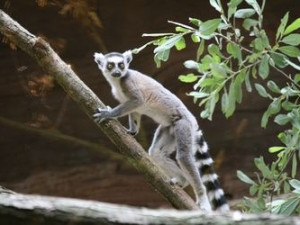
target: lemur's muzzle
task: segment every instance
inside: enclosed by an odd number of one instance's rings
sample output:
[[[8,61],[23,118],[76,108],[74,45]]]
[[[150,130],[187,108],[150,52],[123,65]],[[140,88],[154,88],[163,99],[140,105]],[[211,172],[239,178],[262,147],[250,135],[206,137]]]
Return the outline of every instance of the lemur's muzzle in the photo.
[[[121,76],[121,72],[119,71],[117,71],[111,74],[113,75],[111,76],[116,77],[120,77]]]

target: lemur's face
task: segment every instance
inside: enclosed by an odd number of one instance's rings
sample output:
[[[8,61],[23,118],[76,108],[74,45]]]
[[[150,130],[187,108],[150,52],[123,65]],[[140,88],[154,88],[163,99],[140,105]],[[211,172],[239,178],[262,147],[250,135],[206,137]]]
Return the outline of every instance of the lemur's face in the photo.
[[[100,53],[95,53],[94,55],[95,61],[98,65],[99,68],[102,72],[107,78],[111,77],[115,78],[119,78],[125,75],[127,72],[129,65],[129,64],[132,59],[132,55],[130,51],[126,51],[126,52],[122,54],[120,53],[110,53],[106,55],[104,55]]]
[[[123,55],[115,55],[111,56],[106,56],[106,61],[105,72],[110,74],[112,76],[117,78],[120,77],[125,74],[128,66],[127,65],[127,64],[122,56]]]

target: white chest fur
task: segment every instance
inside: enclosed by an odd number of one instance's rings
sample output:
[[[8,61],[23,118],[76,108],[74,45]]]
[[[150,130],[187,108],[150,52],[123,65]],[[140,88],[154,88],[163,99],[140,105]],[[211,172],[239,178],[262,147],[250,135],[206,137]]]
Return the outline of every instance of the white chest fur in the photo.
[[[112,80],[114,81],[110,82],[112,90],[112,93],[115,98],[121,103],[126,102],[128,99],[126,95],[124,93],[121,87],[120,82],[119,80]]]

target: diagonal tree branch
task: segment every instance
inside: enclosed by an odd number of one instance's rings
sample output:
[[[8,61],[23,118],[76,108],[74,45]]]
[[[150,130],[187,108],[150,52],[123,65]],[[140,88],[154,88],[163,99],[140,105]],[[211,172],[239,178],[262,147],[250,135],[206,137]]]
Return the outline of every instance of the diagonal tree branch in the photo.
[[[48,74],[52,75],[68,94],[81,108],[90,117],[96,108],[100,107],[104,107],[104,105],[97,97],[80,79],[73,71],[70,66],[63,62],[60,58],[47,43],[41,37],[36,37],[7,15],[4,11],[0,10],[0,32],[16,45],[33,58]],[[110,120],[101,124],[97,124],[101,129],[118,148],[121,154],[125,156],[133,166],[135,166],[146,178],[149,183],[158,191],[175,207],[179,209],[197,209],[198,207],[194,202],[181,188],[171,185],[167,177],[155,164],[141,146],[134,138],[127,134],[125,130],[120,123],[114,120]]]

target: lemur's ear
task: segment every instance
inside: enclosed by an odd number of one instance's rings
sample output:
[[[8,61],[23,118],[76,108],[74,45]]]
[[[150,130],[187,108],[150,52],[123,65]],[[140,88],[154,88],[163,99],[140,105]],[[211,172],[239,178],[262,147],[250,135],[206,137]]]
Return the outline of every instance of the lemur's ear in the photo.
[[[105,56],[101,53],[94,53],[94,60],[98,65],[101,70],[103,69],[104,64],[105,60]]]
[[[126,60],[127,63],[130,63],[132,60],[132,54],[131,50],[128,50],[124,52],[123,55]]]

